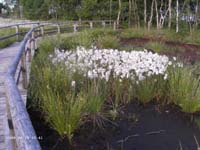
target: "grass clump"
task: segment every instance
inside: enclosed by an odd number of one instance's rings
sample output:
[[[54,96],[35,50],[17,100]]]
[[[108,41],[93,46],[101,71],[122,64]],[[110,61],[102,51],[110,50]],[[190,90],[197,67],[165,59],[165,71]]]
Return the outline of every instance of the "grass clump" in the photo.
[[[155,41],[157,42],[148,42],[144,47],[148,49],[150,49],[158,53],[167,49],[165,45],[163,43],[159,42]]]
[[[144,104],[146,104],[152,100],[153,100],[153,99],[156,95],[156,82],[157,84],[156,78],[148,78],[146,79],[145,79],[141,81],[136,83],[135,90],[135,94],[138,100],[139,100]]]
[[[104,37],[99,37],[97,41],[97,46],[101,48],[111,48],[115,49],[119,47],[119,39],[116,37],[112,35],[108,35]]]
[[[181,108],[183,112],[189,113],[193,113],[200,110],[200,91],[199,82],[200,78],[195,76],[193,73],[194,70],[190,67],[184,66],[186,67],[180,68],[178,68],[174,69],[173,67],[169,69],[169,81],[168,79],[169,85],[169,90],[170,98],[171,102],[172,102],[177,105]]]
[[[44,60],[40,63],[35,61],[32,67],[32,72],[35,78],[33,78],[34,82],[31,82],[30,86],[32,97],[38,100],[37,107],[39,103],[40,108],[45,114],[46,121],[60,134],[62,138],[67,137],[71,143],[74,131],[81,125],[82,121],[82,116],[85,109],[86,101],[85,97],[81,93],[77,93],[75,89],[71,86],[71,82],[73,81],[72,77],[68,71],[61,66],[55,66],[49,65],[48,60]]]
[[[130,29],[125,29],[120,33],[120,37],[123,38],[143,38],[145,34],[145,30],[141,28],[128,28]]]

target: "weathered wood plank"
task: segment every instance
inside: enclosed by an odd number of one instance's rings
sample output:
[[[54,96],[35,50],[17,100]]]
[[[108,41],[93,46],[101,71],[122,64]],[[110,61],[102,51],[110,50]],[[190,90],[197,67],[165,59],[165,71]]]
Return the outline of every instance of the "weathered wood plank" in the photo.
[[[14,142],[11,139],[10,130],[8,124],[8,120],[7,107],[6,109],[7,102],[6,98],[4,82],[5,80],[6,74],[8,67],[12,60],[15,56],[16,55],[19,48],[19,43],[15,43],[10,46],[10,47],[3,49],[0,50],[0,150],[12,150],[12,145],[14,145],[10,143]]]

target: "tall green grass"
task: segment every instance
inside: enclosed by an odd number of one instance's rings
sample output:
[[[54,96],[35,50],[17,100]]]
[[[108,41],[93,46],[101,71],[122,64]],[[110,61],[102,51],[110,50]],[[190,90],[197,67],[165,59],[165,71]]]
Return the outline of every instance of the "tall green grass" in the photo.
[[[193,113],[200,110],[200,77],[194,75],[194,68],[188,67],[178,68],[174,69],[173,67],[169,69],[169,93],[171,102],[172,102],[177,105],[181,108],[183,112],[192,113]]]

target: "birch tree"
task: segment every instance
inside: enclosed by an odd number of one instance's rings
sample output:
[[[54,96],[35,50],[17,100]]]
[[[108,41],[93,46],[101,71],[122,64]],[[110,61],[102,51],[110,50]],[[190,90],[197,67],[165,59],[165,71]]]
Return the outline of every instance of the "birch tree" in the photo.
[[[157,0],[154,0],[155,4],[156,15],[156,19],[157,29],[159,29],[159,18],[158,9],[158,5]]]
[[[119,23],[121,14],[121,10],[122,6],[121,0],[118,0],[118,4],[119,8],[118,9],[117,22],[117,29],[119,27]]]
[[[171,25],[172,17],[172,7],[171,9],[172,0],[169,0],[168,4],[169,16],[168,24],[168,28],[171,29]]]
[[[179,31],[179,1],[177,0],[176,3],[176,33],[180,32]]]
[[[195,16],[196,20],[195,18],[196,26],[197,28],[198,24],[199,14],[200,13],[199,10],[199,0],[196,0],[196,5],[195,12]]]
[[[147,20],[147,2],[148,1],[144,0],[144,25],[146,28]]]
[[[131,25],[131,21],[132,9],[132,5],[131,0],[129,0],[129,15],[128,24],[129,28]]]
[[[148,31],[150,31],[152,24],[153,14],[154,0],[152,0],[151,8],[151,12],[148,23]]]

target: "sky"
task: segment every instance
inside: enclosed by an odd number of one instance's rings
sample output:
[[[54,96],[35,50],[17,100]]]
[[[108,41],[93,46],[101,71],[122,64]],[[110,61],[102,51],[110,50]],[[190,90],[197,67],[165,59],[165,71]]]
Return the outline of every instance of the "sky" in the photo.
[[[0,3],[4,2],[4,0],[0,0]]]

